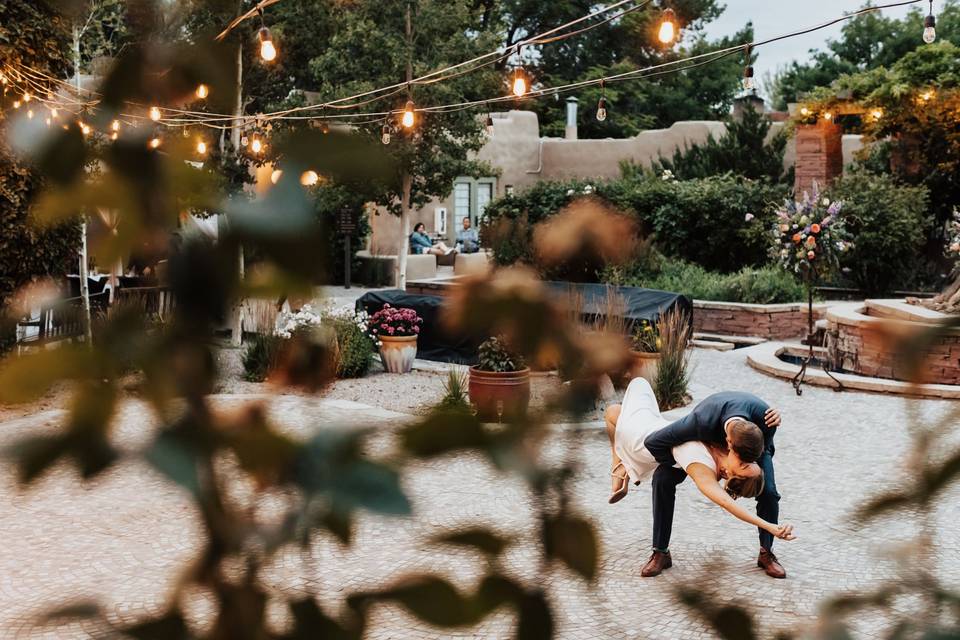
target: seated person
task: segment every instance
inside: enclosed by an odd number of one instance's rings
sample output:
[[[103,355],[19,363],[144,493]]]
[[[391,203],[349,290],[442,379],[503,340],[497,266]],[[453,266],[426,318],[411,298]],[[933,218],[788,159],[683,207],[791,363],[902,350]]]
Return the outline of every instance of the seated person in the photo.
[[[465,217],[462,222],[463,224],[462,229],[458,231],[456,236],[457,244],[457,250],[461,253],[475,253],[479,252],[479,236],[477,230],[472,227],[472,223],[469,217]]]
[[[440,256],[449,254],[455,250],[450,248],[442,242],[434,244],[425,231],[425,225],[422,223],[417,223],[410,237],[410,244],[411,252],[415,254],[430,254]]]

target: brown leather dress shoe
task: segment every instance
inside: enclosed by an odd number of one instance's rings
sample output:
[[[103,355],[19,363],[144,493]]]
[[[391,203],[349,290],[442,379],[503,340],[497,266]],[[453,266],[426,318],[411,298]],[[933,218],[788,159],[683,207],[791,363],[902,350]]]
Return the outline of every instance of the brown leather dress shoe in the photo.
[[[653,577],[658,575],[668,568],[672,567],[672,561],[670,553],[654,550],[651,556],[647,562],[642,568],[641,573],[641,577]]]
[[[757,563],[758,567],[763,568],[766,574],[773,578],[782,579],[786,578],[786,571],[771,550],[761,549]]]

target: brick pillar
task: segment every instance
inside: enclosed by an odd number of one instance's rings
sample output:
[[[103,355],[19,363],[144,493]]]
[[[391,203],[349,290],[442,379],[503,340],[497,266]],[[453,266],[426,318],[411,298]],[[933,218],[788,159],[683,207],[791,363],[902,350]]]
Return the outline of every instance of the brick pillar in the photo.
[[[835,178],[841,176],[843,168],[842,129],[833,122],[822,120],[814,125],[797,125],[796,130],[796,167],[795,192],[800,195],[805,191],[812,192],[814,180],[824,189]]]

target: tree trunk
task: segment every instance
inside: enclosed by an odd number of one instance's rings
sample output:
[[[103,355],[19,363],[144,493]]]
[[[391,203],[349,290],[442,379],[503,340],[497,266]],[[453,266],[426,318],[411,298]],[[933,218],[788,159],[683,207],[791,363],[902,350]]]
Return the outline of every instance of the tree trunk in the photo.
[[[88,276],[87,220],[85,213],[81,217],[81,244],[79,250],[79,266],[80,292],[82,300],[85,340],[88,347],[92,346],[92,323]],[[76,24],[73,28],[73,48],[75,83],[79,95],[82,87],[81,80],[81,57],[80,46],[81,30]]]
[[[237,49],[236,70],[236,99],[234,111],[235,118],[231,129],[231,141],[233,148],[233,153],[240,153],[242,132],[241,128],[243,109],[242,81],[243,77],[243,44],[242,39],[238,44]],[[242,300],[237,299],[231,315],[231,344],[236,347],[242,346],[243,318],[243,309]],[[238,277],[242,283],[244,276],[244,250],[242,244],[238,248]],[[238,8],[238,13],[242,8],[242,2]]]
[[[398,289],[405,290],[406,284],[406,275],[407,257],[409,250],[410,220],[410,202],[412,186],[412,176],[408,174],[404,174],[402,178],[401,213],[400,219],[401,229],[401,236],[397,254],[396,271],[395,281]]]

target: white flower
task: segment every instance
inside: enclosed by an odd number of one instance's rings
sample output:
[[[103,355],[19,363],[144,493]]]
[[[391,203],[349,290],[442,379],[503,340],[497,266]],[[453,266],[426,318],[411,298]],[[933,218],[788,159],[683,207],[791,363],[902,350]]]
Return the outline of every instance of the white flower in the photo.
[[[823,206],[829,206],[831,202],[830,202],[829,198],[826,198],[826,197],[822,199],[822,202]]]
[[[586,185],[584,188],[583,192],[588,195],[593,193],[594,189],[595,188],[591,185]]]
[[[748,222],[749,222],[756,218],[755,217],[754,214],[750,213],[747,213],[745,216],[745,221]]]
[[[669,170],[664,170],[661,176],[662,181],[666,181],[675,180],[674,175],[671,170],[667,169]]]
[[[569,189],[566,194],[567,196],[571,196],[575,194],[575,190],[573,189]]]

